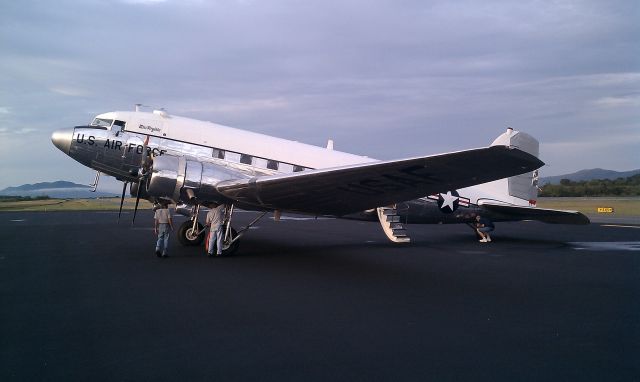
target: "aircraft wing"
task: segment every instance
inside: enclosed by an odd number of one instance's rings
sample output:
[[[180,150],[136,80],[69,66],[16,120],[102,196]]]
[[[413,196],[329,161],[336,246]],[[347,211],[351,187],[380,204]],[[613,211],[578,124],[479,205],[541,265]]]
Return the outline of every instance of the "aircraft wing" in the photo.
[[[259,208],[274,209],[320,215],[332,215],[339,216],[413,199],[427,195],[465,187],[532,171],[545,164],[534,156],[518,149],[501,146],[492,146],[484,148],[399,160],[374,162],[281,175],[265,176],[222,181],[216,185],[217,191],[227,197]]]
[[[585,225],[590,224],[589,218],[583,214],[577,211],[572,211],[548,209],[533,207],[503,205],[486,203],[480,205],[490,211],[499,215],[504,215],[506,220],[535,220],[555,224],[566,224]]]

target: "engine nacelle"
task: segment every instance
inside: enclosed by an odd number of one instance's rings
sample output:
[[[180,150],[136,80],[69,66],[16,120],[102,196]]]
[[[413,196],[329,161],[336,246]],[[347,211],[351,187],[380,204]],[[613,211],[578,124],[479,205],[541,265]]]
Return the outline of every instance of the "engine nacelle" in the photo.
[[[138,196],[142,199],[148,200],[150,197],[146,190],[146,188],[144,184],[140,188],[139,183],[133,181],[130,185],[130,194],[133,198]]]
[[[151,170],[151,174],[146,185],[146,192],[153,197],[173,200],[175,202],[182,201],[186,202],[196,200],[200,202],[219,201],[227,199],[218,192],[215,187],[220,181],[238,178],[238,173],[230,171],[218,165],[188,159],[181,156],[163,155],[154,158]]]

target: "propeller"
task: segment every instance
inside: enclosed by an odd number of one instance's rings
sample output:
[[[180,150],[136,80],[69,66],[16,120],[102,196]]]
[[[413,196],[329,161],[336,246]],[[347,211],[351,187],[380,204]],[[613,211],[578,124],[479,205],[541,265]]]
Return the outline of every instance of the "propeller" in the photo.
[[[118,219],[118,223],[119,223],[123,207],[123,205],[126,189],[128,182],[125,181],[123,184],[123,188],[121,198],[119,212]]]
[[[144,179],[145,181],[148,175],[148,172],[146,168],[146,164],[148,157],[147,148],[150,136],[148,134],[143,144],[142,155],[138,177],[137,187],[136,192],[136,198],[133,217],[132,224],[133,225],[135,224],[135,220],[137,213],[138,208],[141,195],[140,190]]]

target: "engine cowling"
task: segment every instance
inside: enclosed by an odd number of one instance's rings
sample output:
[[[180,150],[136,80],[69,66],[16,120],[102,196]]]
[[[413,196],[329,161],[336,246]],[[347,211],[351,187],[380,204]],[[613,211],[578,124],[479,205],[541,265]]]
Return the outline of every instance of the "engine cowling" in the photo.
[[[163,155],[154,158],[150,170],[151,174],[146,185],[146,191],[151,197],[170,199],[176,202],[181,201],[187,202],[196,200],[201,203],[212,201],[220,201],[226,198],[216,191],[215,186],[221,181],[238,178],[238,172],[233,172],[216,164],[192,160],[181,156]]]
[[[140,184],[136,182],[131,182],[129,190],[130,190],[130,194],[133,198],[138,196],[142,199],[146,199],[146,200],[150,199],[150,197],[147,192],[146,190],[146,186],[143,184],[140,188]]]

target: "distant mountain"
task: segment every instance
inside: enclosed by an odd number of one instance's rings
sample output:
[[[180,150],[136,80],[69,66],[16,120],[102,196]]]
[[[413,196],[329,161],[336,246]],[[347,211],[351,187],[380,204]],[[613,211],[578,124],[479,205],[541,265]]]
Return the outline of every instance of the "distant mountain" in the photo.
[[[44,182],[5,188],[4,190],[0,190],[0,196],[48,196],[52,198],[90,198],[103,197],[120,196],[114,193],[97,191],[98,192],[91,192],[91,187],[67,181],[56,181],[54,182]]]
[[[575,182],[582,181],[587,181],[597,179],[607,179],[614,180],[618,178],[626,178],[640,173],[640,169],[630,171],[622,172],[597,168],[593,169],[582,170],[574,173],[556,176],[542,177],[540,183],[541,185],[548,184],[559,184],[561,179],[568,179]]]

